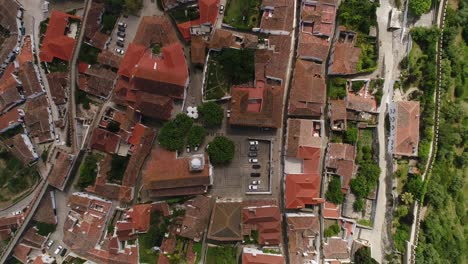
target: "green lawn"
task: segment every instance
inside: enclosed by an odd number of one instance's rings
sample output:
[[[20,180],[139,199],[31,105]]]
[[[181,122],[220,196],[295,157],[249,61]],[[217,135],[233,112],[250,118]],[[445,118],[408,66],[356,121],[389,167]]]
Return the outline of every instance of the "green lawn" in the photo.
[[[375,38],[360,34],[358,34],[358,39],[356,45],[361,48],[361,52],[356,66],[358,72],[369,72],[373,71],[377,68],[378,60],[378,55],[376,47],[376,40]]]
[[[224,16],[223,22],[241,30],[250,30],[253,28],[258,26],[260,22],[260,8],[261,1],[257,0],[228,0]]]
[[[237,248],[234,246],[223,246],[221,247],[208,247],[206,258],[206,264],[237,264]]]
[[[219,62],[210,59],[208,63],[207,76],[205,90],[204,95],[206,100],[219,99],[229,93],[230,87],[226,80],[225,81],[223,70],[223,66],[218,64]]]

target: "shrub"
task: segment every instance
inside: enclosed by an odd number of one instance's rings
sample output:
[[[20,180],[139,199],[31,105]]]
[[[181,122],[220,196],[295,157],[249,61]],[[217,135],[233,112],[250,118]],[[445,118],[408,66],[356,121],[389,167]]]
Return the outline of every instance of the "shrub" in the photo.
[[[125,171],[129,161],[129,157],[127,156],[122,156],[115,154],[113,156],[112,154],[111,167],[109,173],[109,181],[114,182],[114,181],[120,183],[122,180],[124,176]]]
[[[374,259],[371,256],[370,248],[368,247],[360,247],[356,252],[354,256],[354,263],[359,264],[378,264],[378,262]]]
[[[191,128],[193,124],[193,120],[184,113],[179,113],[174,120],[166,122],[160,130],[158,136],[158,141],[162,147],[168,150],[172,151],[181,150],[184,146],[184,141],[187,134]]]
[[[333,224],[324,230],[324,236],[326,237],[330,237],[338,235],[340,233],[341,229],[338,225],[339,224]]]
[[[100,157],[96,154],[90,154],[88,155],[87,155],[83,163],[80,165],[79,170],[80,175],[78,181],[77,185],[80,189],[84,189],[90,185],[94,184],[97,174],[97,170],[99,158]]]
[[[223,124],[222,123],[224,116],[224,111],[222,107],[216,103],[214,102],[206,102],[199,106],[198,109],[199,112],[202,116],[204,125],[210,128],[219,127]]]
[[[364,207],[364,200],[362,198],[358,198],[358,200],[357,198],[353,204],[353,207],[354,211],[359,212],[363,211]]]
[[[210,159],[213,164],[226,164],[230,162],[234,157],[235,151],[235,145],[233,141],[225,137],[221,136],[217,136],[211,141],[209,145],[208,152]]]
[[[422,179],[420,175],[414,175],[409,177],[407,182],[405,186],[405,188],[410,194],[411,192],[418,201],[419,199],[420,201],[423,188],[423,183]]]
[[[349,144],[352,144],[356,142],[357,141],[358,133],[358,129],[356,127],[352,126],[351,128],[351,126],[346,130],[345,137],[345,142]]]
[[[328,189],[325,195],[326,199],[327,200],[333,203],[338,204],[342,204],[344,200],[344,195],[341,190],[341,182],[339,177],[337,176],[333,176],[330,182],[329,181]]]

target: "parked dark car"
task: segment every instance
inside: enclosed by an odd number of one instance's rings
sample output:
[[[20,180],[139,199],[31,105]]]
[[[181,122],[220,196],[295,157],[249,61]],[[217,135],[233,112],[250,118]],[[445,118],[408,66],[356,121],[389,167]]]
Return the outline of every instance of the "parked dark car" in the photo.
[[[257,152],[249,152],[248,155],[248,157],[257,157]]]
[[[64,257],[67,252],[67,250],[65,247],[60,254],[60,256]]]
[[[258,150],[258,146],[257,145],[253,145],[249,147],[249,150],[252,151],[257,151]]]
[[[118,31],[123,32],[125,32],[125,27],[121,26],[118,26]]]
[[[118,47],[122,47],[123,48],[124,47],[124,43],[119,41],[117,41],[116,44]]]
[[[251,177],[259,177],[262,175],[259,173],[251,173]]]
[[[251,166],[253,167],[251,168],[256,169],[260,169],[261,167],[261,165],[255,164]]]
[[[117,36],[124,38],[125,38],[126,34],[122,32],[117,32]]]

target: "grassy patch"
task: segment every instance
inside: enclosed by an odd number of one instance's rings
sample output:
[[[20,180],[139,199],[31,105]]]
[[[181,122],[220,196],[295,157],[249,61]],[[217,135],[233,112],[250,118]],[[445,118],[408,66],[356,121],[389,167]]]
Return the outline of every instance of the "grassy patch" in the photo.
[[[97,58],[100,51],[99,49],[85,43],[83,43],[80,48],[80,51],[78,56],[78,60],[81,62],[87,63],[92,65],[97,63]]]
[[[115,153],[112,157],[111,164],[111,168],[109,172],[109,176],[108,180],[109,182],[121,184],[125,171],[129,161],[129,156],[120,156],[116,154]]]
[[[235,246],[224,246],[220,247],[209,247],[207,251],[206,260],[205,264],[237,264],[237,250]]]
[[[239,50],[233,49],[224,49],[219,52],[212,53],[208,62],[208,67],[206,75],[205,91],[204,95],[205,99],[211,100],[212,99],[219,99],[228,94],[232,85],[244,84],[253,81],[255,68],[254,63],[254,50],[246,49]]]
[[[359,141],[361,142],[362,146],[365,146],[372,147],[373,135],[373,130],[371,129],[362,129],[360,130]]]
[[[153,252],[152,248],[156,246],[160,246],[164,237],[164,234],[167,230],[169,222],[169,218],[163,218],[161,212],[154,212],[151,214],[150,221],[151,225],[149,230],[146,234],[141,234],[138,236],[139,244],[139,257],[140,263],[157,264],[159,253],[157,252]]]
[[[258,26],[260,22],[260,12],[259,8],[262,1],[256,0],[228,0],[226,10],[224,15],[223,22],[241,30],[250,30],[253,28]]]
[[[169,11],[169,14],[178,24],[193,20],[198,19],[200,15],[199,12],[199,8],[195,6],[191,6],[187,7],[181,8],[176,8]]]
[[[372,221],[371,221],[367,219],[361,219],[357,221],[357,224],[365,226],[372,227],[373,225]]]
[[[202,247],[202,242],[199,241],[199,242],[194,243],[193,246],[192,251],[193,249],[193,251],[196,255],[196,259],[195,263],[199,263],[201,261]]]

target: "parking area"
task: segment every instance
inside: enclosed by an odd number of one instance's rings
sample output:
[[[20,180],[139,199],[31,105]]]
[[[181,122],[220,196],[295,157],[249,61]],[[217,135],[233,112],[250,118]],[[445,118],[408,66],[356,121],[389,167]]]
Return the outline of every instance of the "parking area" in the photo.
[[[250,139],[244,136],[229,136],[235,142],[236,148],[236,153],[234,158],[231,163],[227,166],[220,167],[218,166],[214,168],[214,173],[213,194],[220,196],[231,197],[241,197],[245,194],[265,194],[271,191],[270,188],[270,141],[266,140]],[[253,153],[249,158],[249,153]]]
[[[127,17],[128,18],[122,16],[118,19],[111,35],[111,39],[110,43],[108,47],[109,50],[119,55],[121,55],[116,52],[116,49],[120,49],[124,51],[124,55],[126,51],[128,47],[128,46],[133,40],[137,31],[140,19],[140,17],[132,16],[131,15]],[[121,32],[125,34],[125,37],[122,37],[123,41],[120,41],[123,43],[123,47],[121,47],[117,46],[117,44],[118,38],[122,38],[117,35],[119,31],[119,27],[118,24],[121,23],[125,23],[126,25],[125,31]]]

